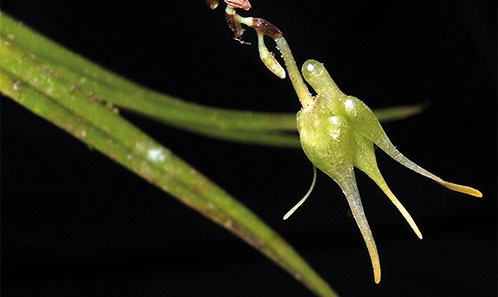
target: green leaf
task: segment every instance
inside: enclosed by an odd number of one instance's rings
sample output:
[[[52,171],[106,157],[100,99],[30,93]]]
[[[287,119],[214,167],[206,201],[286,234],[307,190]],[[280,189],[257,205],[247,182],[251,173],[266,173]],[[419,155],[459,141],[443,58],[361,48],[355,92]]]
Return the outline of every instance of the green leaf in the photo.
[[[319,296],[337,296],[332,290],[286,242],[249,210],[162,145],[158,143],[115,112],[114,106],[138,113],[172,126],[209,136],[232,141],[284,147],[300,147],[296,131],[295,114],[280,114],[230,110],[204,106],[188,102],[144,88],[89,61],[40,35],[0,11],[0,92],[41,117],[46,119],[135,173],[241,238],[281,266]],[[376,111],[377,117],[386,120],[399,119],[419,112],[422,107],[418,105]]]
[[[300,143],[296,131],[296,119],[295,114],[280,113],[270,113],[230,110],[205,106],[183,101],[177,98],[151,90],[130,81],[101,67],[70,51],[17,22],[3,13],[2,24],[5,39],[16,44],[16,46],[33,55],[51,69],[67,80],[72,82],[72,88],[83,88],[97,97],[113,105],[151,118],[172,126],[209,136],[232,141],[264,145],[300,148]],[[422,110],[422,105],[414,105],[383,109],[375,111],[380,121],[401,119],[416,114]]]
[[[61,49],[52,43],[36,43],[41,37],[1,12],[0,17],[0,92],[39,116],[51,122],[128,169],[231,232],[255,248],[284,269],[318,296],[338,296],[329,286],[299,255],[289,244],[248,209],[172,152],[119,115],[110,103],[115,103],[106,97],[112,90],[118,94],[130,93],[136,96],[134,101],[145,104],[154,104],[155,93],[125,82],[103,70],[97,69],[94,75],[103,75],[97,80],[88,75],[95,66],[70,53],[58,64],[43,58],[41,53],[59,55]],[[194,115],[205,116],[202,112],[220,112],[213,109],[196,106],[173,100],[164,104],[170,104],[171,108],[190,112],[193,119],[185,121],[195,129],[201,129],[195,124]],[[210,125],[219,126],[224,122],[230,127],[233,122],[235,126],[252,118],[253,114],[225,111],[233,116],[229,119],[209,122]],[[256,128],[248,130],[259,137],[267,134],[267,130],[275,131],[280,129],[264,129]],[[38,52],[32,52],[26,44],[34,41]],[[264,126],[277,121],[255,121]],[[82,69],[79,73],[68,69]],[[130,92],[131,88],[136,88],[137,92]],[[227,134],[236,131],[229,128]],[[168,119],[173,122],[183,120]],[[259,113],[257,117],[266,118]],[[259,134],[254,131],[265,131]]]

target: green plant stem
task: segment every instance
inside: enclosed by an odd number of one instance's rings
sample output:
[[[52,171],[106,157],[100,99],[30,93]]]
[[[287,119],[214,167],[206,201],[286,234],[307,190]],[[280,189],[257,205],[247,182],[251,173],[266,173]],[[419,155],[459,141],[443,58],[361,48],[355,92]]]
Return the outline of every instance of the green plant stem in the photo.
[[[281,53],[290,79],[302,106],[305,107],[312,104],[314,100],[311,95],[306,85],[303,80],[289,46],[287,42],[283,36],[278,38],[274,39],[278,47],[278,49]]]

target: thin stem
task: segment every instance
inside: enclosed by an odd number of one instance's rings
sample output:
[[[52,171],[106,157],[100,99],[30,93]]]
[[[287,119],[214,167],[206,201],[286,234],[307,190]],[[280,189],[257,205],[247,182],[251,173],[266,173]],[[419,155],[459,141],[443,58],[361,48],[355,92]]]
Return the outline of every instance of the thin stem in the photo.
[[[289,46],[287,42],[283,36],[278,38],[274,39],[278,47],[278,49],[281,53],[285,63],[289,76],[300,102],[303,107],[306,107],[313,104],[314,100],[302,78],[300,71],[297,67],[296,63]]]

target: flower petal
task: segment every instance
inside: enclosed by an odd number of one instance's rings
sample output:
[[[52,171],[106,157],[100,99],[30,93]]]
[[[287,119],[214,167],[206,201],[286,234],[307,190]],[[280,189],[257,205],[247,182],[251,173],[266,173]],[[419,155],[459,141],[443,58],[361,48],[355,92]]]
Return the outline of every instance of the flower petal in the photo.
[[[352,166],[348,172],[341,181],[336,181],[341,188],[346,197],[354,218],[359,228],[368,250],[373,270],[375,283],[379,283],[381,279],[381,273],[380,262],[374,238],[364,211],[354,175],[354,170]]]
[[[401,203],[392,192],[388,186],[379,170],[376,160],[373,143],[361,135],[355,135],[355,139],[358,151],[355,156],[355,166],[370,177],[388,197],[405,219],[418,237],[422,240],[422,235],[418,227],[412,217]]]
[[[424,176],[433,180],[443,186],[451,190],[480,198],[483,196],[480,191],[471,187],[450,182],[446,181],[426,170],[407,158],[402,154],[391,144],[380,148],[398,162],[408,168]]]

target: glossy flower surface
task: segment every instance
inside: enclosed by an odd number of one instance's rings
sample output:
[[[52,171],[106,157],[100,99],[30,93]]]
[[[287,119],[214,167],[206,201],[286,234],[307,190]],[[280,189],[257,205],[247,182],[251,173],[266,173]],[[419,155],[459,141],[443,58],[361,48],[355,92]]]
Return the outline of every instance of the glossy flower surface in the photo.
[[[470,187],[447,182],[427,171],[414,163],[401,154],[394,146],[385,133],[376,117],[369,107],[360,100],[354,97],[346,95],[340,91],[322,64],[314,60],[307,60],[302,67],[302,73],[305,79],[312,87],[316,93],[311,102],[303,107],[297,114],[297,125],[303,150],[313,165],[328,175],[339,185],[347,199],[353,215],[364,239],[372,262],[375,282],[380,282],[381,275],[379,258],[374,239],[364,212],[356,182],[354,171],[355,167],[367,174],[383,191],[390,199],[402,214],[419,238],[422,238],[422,234],[412,218],[388,187],[377,166],[374,149],[374,144],[401,164],[418,173],[427,177],[452,190],[482,198],[481,192]]]

